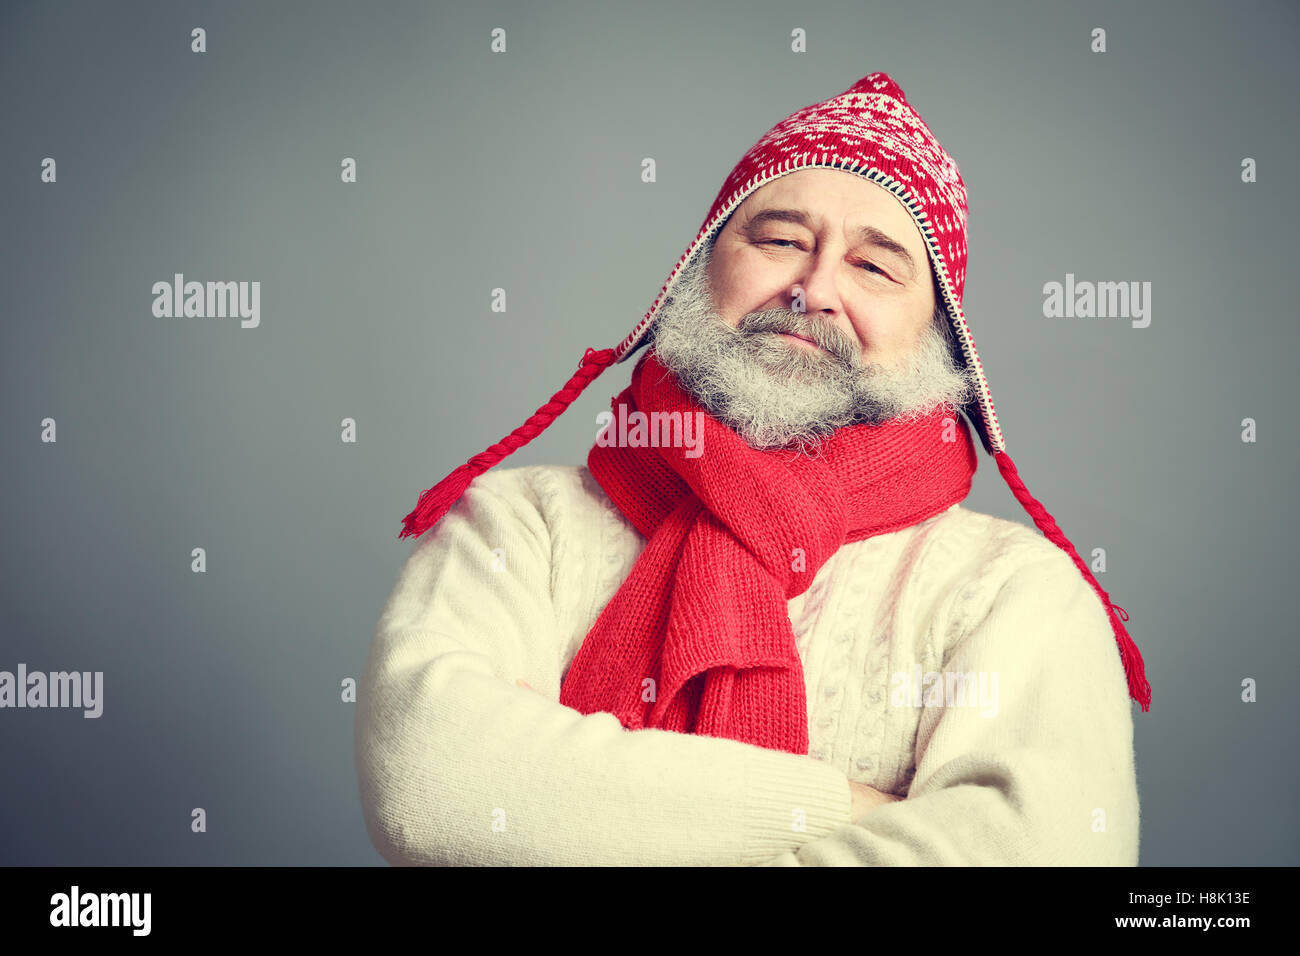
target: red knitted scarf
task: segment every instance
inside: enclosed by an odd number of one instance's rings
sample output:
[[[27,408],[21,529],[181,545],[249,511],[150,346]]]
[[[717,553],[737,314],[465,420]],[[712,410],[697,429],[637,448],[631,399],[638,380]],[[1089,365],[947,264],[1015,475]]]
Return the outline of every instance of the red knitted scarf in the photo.
[[[653,426],[639,432],[647,441],[594,445],[587,460],[590,471],[613,502],[648,541],[627,578],[593,625],[564,679],[559,701],[584,713],[610,712],[628,729],[653,728],[728,738],[798,754],[808,753],[807,707],[802,663],[795,642],[786,602],[808,589],[819,569],[842,544],[902,529],[940,513],[968,496],[976,466],[975,450],[963,417],[941,407],[920,421],[854,425],[838,429],[815,456],[752,449],[736,433],[706,413],[649,350],[636,365],[629,387],[612,401],[617,429],[621,404],[628,421],[642,411]],[[682,421],[701,422],[703,432],[675,445],[662,440],[668,431],[653,424]]]

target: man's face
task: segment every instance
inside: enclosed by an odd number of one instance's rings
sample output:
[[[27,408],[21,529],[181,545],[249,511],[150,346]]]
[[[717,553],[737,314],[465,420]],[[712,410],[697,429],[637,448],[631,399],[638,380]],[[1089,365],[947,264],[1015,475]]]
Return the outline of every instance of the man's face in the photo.
[[[839,427],[926,415],[941,403],[957,411],[974,398],[973,380],[960,360],[955,360],[946,314],[936,310],[931,274],[919,231],[899,201],[881,187],[840,170],[802,170],[766,184],[745,200],[710,243],[705,242],[682,268],[671,292],[660,304],[649,338],[654,351],[689,394],[754,448],[794,447],[809,454]],[[804,311],[798,311],[796,295],[802,292]]]
[[[796,292],[801,289],[807,322],[844,333],[864,361],[893,366],[913,349],[921,332],[931,320],[936,306],[932,275],[922,236],[909,213],[889,191],[871,181],[836,170],[804,169],[777,179],[748,196],[720,231],[711,254],[707,272],[717,313],[726,324],[736,329],[746,315],[766,309],[793,310]],[[793,335],[781,336],[791,348],[817,351],[817,346]]]

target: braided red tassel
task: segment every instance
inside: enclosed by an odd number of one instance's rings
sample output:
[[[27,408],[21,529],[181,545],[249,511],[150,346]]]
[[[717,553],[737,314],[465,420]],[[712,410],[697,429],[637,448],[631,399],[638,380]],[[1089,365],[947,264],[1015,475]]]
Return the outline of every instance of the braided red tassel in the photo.
[[[1150,706],[1151,688],[1145,677],[1144,661],[1138,649],[1121,622],[1130,618],[1122,607],[1111,603],[1108,593],[1103,589],[1049,513],[1030,493],[1019,476],[1015,464],[1004,450],[993,454],[1001,473],[1013,493],[1046,537],[1069,555],[1101,599],[1111,617],[1112,628],[1115,634],[1131,696],[1140,703],[1143,712],[1147,712]]]
[[[473,479],[542,433],[615,359],[615,349],[596,350],[587,348],[575,375],[525,422],[500,441],[471,458],[421,495],[415,508],[403,519],[404,527],[397,537],[418,536],[441,519],[464,493]]]

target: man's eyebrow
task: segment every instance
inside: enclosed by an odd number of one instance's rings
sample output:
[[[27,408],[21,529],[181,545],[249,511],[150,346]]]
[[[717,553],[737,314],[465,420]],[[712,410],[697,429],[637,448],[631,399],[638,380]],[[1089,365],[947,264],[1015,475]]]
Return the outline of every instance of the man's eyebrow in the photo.
[[[859,243],[871,245],[897,256],[903,260],[915,275],[918,266],[913,257],[903,245],[875,226],[865,226],[856,231],[855,237]],[[769,208],[756,213],[746,223],[744,231],[748,232],[768,222],[776,221],[793,223],[812,229],[808,215],[803,210],[782,208]]]

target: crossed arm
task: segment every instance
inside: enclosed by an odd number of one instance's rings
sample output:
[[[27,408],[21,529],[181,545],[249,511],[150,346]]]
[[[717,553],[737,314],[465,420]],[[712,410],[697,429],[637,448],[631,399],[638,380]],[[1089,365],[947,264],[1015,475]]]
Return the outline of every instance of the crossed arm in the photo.
[[[903,797],[881,791],[856,781],[848,780],[851,797],[850,822],[856,822],[872,810],[880,806],[903,799]],[[530,690],[534,689],[526,680],[519,678],[515,683]]]

